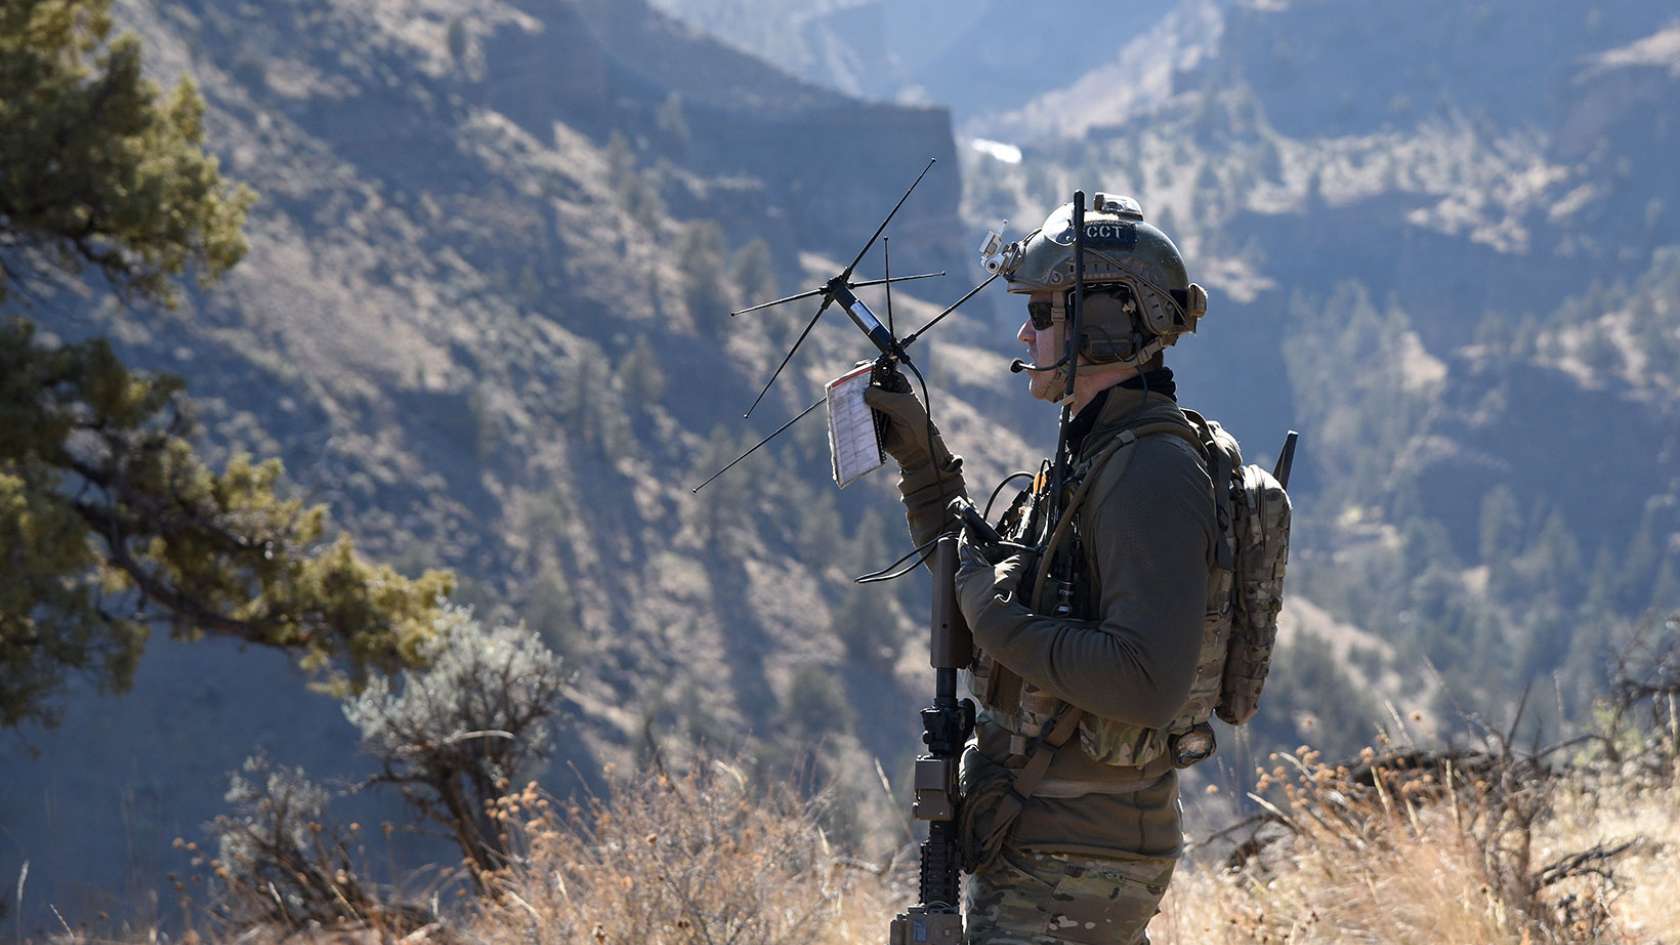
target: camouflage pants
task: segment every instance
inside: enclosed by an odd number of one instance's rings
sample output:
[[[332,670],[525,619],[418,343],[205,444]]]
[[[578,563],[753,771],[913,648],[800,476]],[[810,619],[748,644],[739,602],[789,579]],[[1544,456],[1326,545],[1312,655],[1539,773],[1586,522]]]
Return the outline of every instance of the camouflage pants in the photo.
[[[967,945],[1148,945],[1146,927],[1166,889],[1177,861],[1171,858],[1094,859],[1057,854],[1027,853],[1008,848],[989,866],[966,878]]]

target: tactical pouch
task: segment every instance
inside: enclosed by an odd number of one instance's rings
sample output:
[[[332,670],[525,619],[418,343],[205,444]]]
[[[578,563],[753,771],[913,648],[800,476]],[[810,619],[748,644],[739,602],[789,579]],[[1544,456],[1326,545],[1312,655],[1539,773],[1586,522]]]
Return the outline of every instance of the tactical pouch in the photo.
[[[1222,720],[1233,725],[1245,724],[1256,712],[1276,639],[1287,559],[1292,507],[1284,487],[1267,471],[1251,464],[1240,469],[1233,490],[1233,534],[1236,545],[1234,612],[1217,713]]]
[[[984,757],[976,748],[971,746],[964,753],[960,773],[962,801],[960,805],[959,836],[963,871],[971,874],[991,864],[1001,851],[1008,830],[996,830],[1004,797],[1010,793],[1013,787],[1010,771]]]

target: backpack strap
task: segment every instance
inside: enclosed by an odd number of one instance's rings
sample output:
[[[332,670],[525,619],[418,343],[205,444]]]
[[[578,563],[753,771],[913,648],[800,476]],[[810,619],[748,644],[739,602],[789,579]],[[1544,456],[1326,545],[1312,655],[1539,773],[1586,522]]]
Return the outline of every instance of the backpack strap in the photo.
[[[982,851],[980,865],[988,864],[997,855],[1028,800],[1038,790],[1058,750],[1071,740],[1086,712],[1066,702],[1061,712],[1048,722],[1013,775],[1010,790],[1002,796],[985,838],[978,838],[977,850]],[[1176,435],[1191,445],[1206,462],[1211,453],[1196,430],[1174,421],[1159,421],[1124,430],[1087,460],[1081,479],[1039,559],[1034,589],[1034,610],[1041,612],[1048,573],[1052,560],[1071,532],[1071,524],[1099,474],[1114,456],[1143,437],[1160,434]],[[996,692],[1018,702],[1022,681],[1019,675],[994,662]],[[1114,476],[1122,476],[1135,451],[1125,450]]]
[[[1072,531],[1073,522],[1098,475],[1116,453],[1145,436],[1164,434],[1176,435],[1192,446],[1206,463],[1209,459],[1209,450],[1195,430],[1173,421],[1160,421],[1122,430],[1110,443],[1106,444],[1086,462],[1082,478],[1061,516],[1055,531],[1050,537],[1040,556],[1038,572],[1035,576],[1034,590],[1036,595],[1042,589],[1052,561]],[[1122,476],[1134,453],[1127,450],[1115,475]],[[1229,498],[1227,494],[1225,516],[1229,519]]]
[[[1123,430],[1079,466],[1080,481],[1060,519],[1057,528],[1038,557],[1038,567],[1033,585],[1035,598],[1032,603],[1034,611],[1042,614],[1045,604],[1042,595],[1050,565],[1061,546],[1071,534],[1076,515],[1101,471],[1116,454],[1145,436],[1166,434],[1178,436],[1193,447],[1207,464],[1208,450],[1197,430],[1182,423],[1168,420],[1152,422]],[[1023,682],[1018,675],[1000,664],[994,663],[986,700],[989,705],[1008,706],[1018,702]],[[1116,475],[1123,475],[1132,454],[1127,452]]]
[[[1194,410],[1183,410],[1203,443],[1201,448],[1213,486],[1217,532],[1213,564],[1220,569],[1229,572],[1235,568],[1234,516],[1232,506],[1232,484],[1238,458],[1221,446],[1215,434],[1216,425]]]

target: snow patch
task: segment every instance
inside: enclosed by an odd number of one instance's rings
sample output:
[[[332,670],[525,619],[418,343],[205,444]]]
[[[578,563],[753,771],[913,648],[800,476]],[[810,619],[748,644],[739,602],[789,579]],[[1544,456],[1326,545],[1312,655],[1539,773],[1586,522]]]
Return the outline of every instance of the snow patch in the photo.
[[[1019,164],[1022,160],[1022,150],[1017,146],[985,138],[974,138],[970,144],[974,150],[1006,164]]]

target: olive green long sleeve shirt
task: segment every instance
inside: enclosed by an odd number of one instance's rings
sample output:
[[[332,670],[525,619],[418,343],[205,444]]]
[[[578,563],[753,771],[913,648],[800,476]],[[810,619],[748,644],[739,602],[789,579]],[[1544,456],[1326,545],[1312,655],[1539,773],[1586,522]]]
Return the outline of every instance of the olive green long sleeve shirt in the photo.
[[[1211,481],[1196,450],[1179,436],[1146,436],[1124,449],[1135,454],[1122,463],[1118,455],[1094,473],[1098,476],[1078,513],[1077,527],[1085,557],[1086,598],[1096,604],[1093,620],[1074,620],[1036,615],[1013,596],[990,598],[980,610],[964,610],[978,645],[1028,682],[1092,714],[1154,728],[1169,723],[1187,696],[1200,651],[1208,566],[1215,536]],[[947,527],[945,506],[952,496],[965,494],[960,459],[953,459],[939,475],[931,465],[905,470],[900,483],[911,533],[920,545]],[[1175,404],[1164,396],[1113,388],[1079,451],[1089,457],[1125,429],[1170,419],[1185,422]]]
[[[1085,599],[1092,603],[1092,619],[1074,620],[1037,615],[1011,595],[994,595],[964,609],[978,646],[1029,683],[1094,715],[1157,728],[1171,720],[1186,698],[1200,653],[1210,560],[1216,534],[1211,481],[1196,450],[1178,436],[1147,436],[1122,449],[1136,451],[1127,463],[1111,460],[1097,475],[1076,520],[1085,559]],[[1022,848],[1087,855],[1173,855],[1181,844],[1176,775],[1169,770],[1137,788],[1138,771],[1103,765],[1083,754],[1076,741],[1057,752],[1045,782],[1062,785],[1061,797],[1041,794],[1028,799],[1010,843]],[[1125,429],[1183,417],[1171,399],[1117,388],[1112,390],[1080,448],[1081,456],[1090,456]],[[947,474],[943,487],[935,484],[932,469],[907,470],[901,483],[912,535],[921,543],[945,526],[942,501],[962,487]],[[977,730],[977,757],[965,760],[965,769],[1002,766],[1017,748],[1009,732],[984,712]]]
[[[1200,654],[1209,558],[1214,529],[1210,480],[1192,446],[1175,436],[1144,437],[1126,448],[1136,452],[1117,475],[1107,474],[1121,465],[1115,458],[1102,471],[1078,516],[1090,587],[1086,597],[1095,603],[1093,619],[1077,620],[1036,615],[1015,596],[989,598],[977,611],[966,613],[976,644],[1029,683],[1092,714],[1147,727],[1165,727],[1185,703]]]

